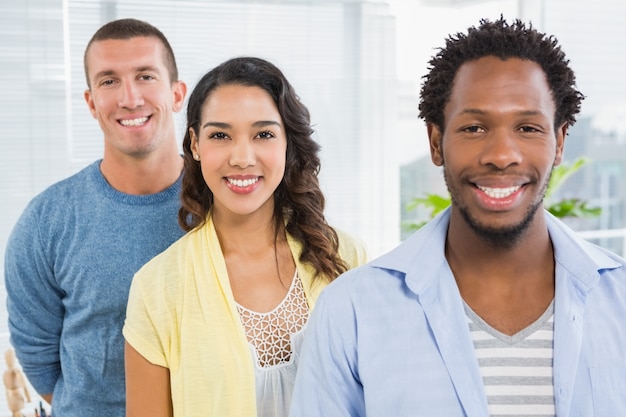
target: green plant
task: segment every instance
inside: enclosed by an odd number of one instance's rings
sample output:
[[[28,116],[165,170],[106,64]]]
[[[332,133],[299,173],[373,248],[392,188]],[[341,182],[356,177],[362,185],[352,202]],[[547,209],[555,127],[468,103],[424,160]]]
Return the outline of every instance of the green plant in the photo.
[[[586,201],[576,198],[561,199],[553,202],[552,197],[558,188],[577,171],[585,165],[589,163],[590,159],[583,157],[579,157],[571,163],[564,162],[553,169],[551,177],[546,192],[544,200],[544,205],[549,212],[559,218],[571,217],[586,218],[599,216],[601,213],[601,208],[595,208],[589,207]],[[421,221],[417,222],[411,221],[404,222],[402,227],[408,231],[413,231],[420,228],[431,219],[450,205],[451,200],[449,195],[443,196],[436,194],[426,194],[426,197],[412,199],[407,205],[407,210],[412,211],[421,206],[427,209],[429,216],[428,220]]]
[[[587,218],[600,216],[601,212],[601,208],[592,208],[588,207],[587,202],[577,198],[562,199],[553,203],[552,196],[559,187],[577,171],[585,165],[589,163],[590,159],[583,157],[579,157],[571,163],[564,162],[553,170],[548,187],[545,194],[544,203],[548,211],[559,218],[570,217]]]
[[[443,196],[436,194],[426,194],[426,198],[413,198],[407,205],[407,210],[410,211],[415,210],[417,207],[422,206],[429,210],[429,219],[434,218],[439,213],[448,207],[451,203],[450,196]],[[403,228],[408,231],[414,231],[422,227],[428,220],[417,222],[408,221],[403,223]]]

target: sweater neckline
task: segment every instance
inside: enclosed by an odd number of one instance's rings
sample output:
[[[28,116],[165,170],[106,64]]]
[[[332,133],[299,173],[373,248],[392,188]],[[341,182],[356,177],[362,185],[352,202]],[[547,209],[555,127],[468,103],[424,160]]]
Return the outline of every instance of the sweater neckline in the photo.
[[[100,165],[103,159],[99,159],[90,165],[90,176],[99,190],[108,198],[124,204],[135,205],[148,205],[155,204],[171,200],[171,198],[180,196],[182,188],[182,172],[174,183],[162,191],[152,194],[141,195],[129,194],[119,191],[110,185],[100,170]]]

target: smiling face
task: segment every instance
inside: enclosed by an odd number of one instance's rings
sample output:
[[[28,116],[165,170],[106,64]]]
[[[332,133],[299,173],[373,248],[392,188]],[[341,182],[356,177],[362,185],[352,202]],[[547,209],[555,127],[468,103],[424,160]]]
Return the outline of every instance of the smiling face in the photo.
[[[443,135],[434,125],[428,125],[432,160],[437,165],[443,165],[446,182],[452,198],[452,224],[463,224],[480,236],[498,244],[513,244],[528,228],[542,204],[552,168],[561,161],[566,124],[554,132],[555,105],[542,68],[535,62],[511,58],[504,61],[496,57],[485,57],[461,65],[455,77],[450,99],[444,110],[445,126]]]
[[[89,48],[86,58],[87,75],[90,82],[90,89],[85,91],[85,99],[93,117],[97,119],[104,134],[105,144],[105,156],[115,157],[124,155],[136,158],[142,158],[161,148],[162,144],[176,139],[172,113],[181,110],[186,90],[185,84],[180,81],[171,82],[164,56],[164,47],[157,37],[136,37],[122,40],[112,39],[94,42]]]
[[[248,215],[261,212],[271,217],[273,213],[273,195],[283,178],[285,171],[287,140],[283,123],[278,110],[271,96],[264,90],[258,87],[235,85],[223,85],[212,91],[203,105],[199,132],[190,131],[192,153],[198,156],[203,177],[214,197],[213,216],[230,214],[241,215]]]

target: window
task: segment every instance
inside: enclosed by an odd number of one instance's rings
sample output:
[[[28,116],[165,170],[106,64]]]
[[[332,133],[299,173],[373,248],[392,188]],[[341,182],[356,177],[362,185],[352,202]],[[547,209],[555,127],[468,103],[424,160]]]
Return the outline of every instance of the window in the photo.
[[[626,84],[622,82],[626,59],[626,27],[622,22],[626,9],[624,0],[477,0],[433,1],[379,0],[123,0],[30,0],[23,2],[3,2],[0,6],[0,89],[5,93],[0,126],[0,193],[4,196],[0,219],[0,250],[4,253],[7,236],[29,199],[52,183],[70,175],[102,155],[102,134],[83,101],[85,85],[82,60],[87,41],[100,25],[115,18],[134,17],[151,22],[164,32],[174,48],[180,71],[190,90],[206,71],[232,56],[255,55],[271,60],[283,70],[310,111],[322,151],[321,185],[326,197],[328,222],[363,239],[374,257],[400,242],[402,202],[411,197],[445,190],[440,172],[434,171],[429,158],[425,127],[417,118],[418,92],[427,61],[448,34],[464,30],[481,18],[520,17],[557,36],[575,69],[579,87],[586,96],[581,116],[566,142],[566,159],[589,154],[596,165],[614,160],[609,177],[612,227],[625,227],[626,193],[623,169],[626,163],[624,132]],[[592,177],[602,170],[589,169],[576,186],[583,198],[593,198],[596,185]],[[0,350],[9,346],[5,309],[0,307]],[[177,118],[181,142],[184,126],[184,111]],[[1,397],[0,416],[9,414]],[[0,284],[0,294],[4,299],[4,286]]]

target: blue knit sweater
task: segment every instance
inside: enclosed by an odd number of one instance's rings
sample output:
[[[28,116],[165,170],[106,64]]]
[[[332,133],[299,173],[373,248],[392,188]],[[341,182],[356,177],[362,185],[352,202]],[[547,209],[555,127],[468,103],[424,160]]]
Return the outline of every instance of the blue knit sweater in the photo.
[[[106,182],[99,169],[100,161],[96,161],[78,173],[53,185],[32,200],[14,227],[8,242],[5,257],[5,280],[11,339],[24,372],[38,393],[53,393],[52,413],[61,417],[88,416],[124,417],[125,413],[125,394],[122,327],[124,323],[128,292],[133,275],[144,264],[184,234],[177,224],[181,179],[164,191],[156,194],[141,196],[124,194],[114,189]]]

